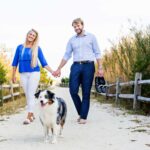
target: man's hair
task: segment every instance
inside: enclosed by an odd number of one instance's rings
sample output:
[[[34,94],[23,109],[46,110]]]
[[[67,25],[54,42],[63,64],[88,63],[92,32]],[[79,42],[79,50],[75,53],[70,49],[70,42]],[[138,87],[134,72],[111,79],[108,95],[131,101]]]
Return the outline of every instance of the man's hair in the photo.
[[[75,24],[82,23],[80,24],[84,25],[84,23],[82,19],[81,18],[77,18],[73,20],[72,23],[72,27],[74,23]]]

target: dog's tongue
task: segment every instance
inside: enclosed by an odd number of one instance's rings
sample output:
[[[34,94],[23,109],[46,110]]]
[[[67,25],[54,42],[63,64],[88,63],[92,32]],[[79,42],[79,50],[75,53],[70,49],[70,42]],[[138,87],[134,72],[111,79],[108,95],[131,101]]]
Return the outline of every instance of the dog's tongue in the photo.
[[[43,103],[41,103],[41,107],[44,107],[46,105]]]

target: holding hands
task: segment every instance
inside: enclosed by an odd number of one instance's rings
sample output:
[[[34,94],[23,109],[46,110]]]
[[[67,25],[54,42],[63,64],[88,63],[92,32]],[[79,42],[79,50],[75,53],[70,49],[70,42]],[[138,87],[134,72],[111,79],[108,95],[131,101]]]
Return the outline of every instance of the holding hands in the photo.
[[[55,77],[60,77],[61,73],[61,71],[62,70],[58,69],[51,74]]]

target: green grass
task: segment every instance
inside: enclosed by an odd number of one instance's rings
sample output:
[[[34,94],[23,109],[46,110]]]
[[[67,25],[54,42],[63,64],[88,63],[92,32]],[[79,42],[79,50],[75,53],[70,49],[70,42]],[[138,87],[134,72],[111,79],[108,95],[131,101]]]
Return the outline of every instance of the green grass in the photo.
[[[18,96],[14,101],[10,100],[12,101],[7,101],[7,102],[3,104],[4,105],[0,107],[0,113],[1,117],[3,115],[10,115],[15,113],[19,113],[19,108],[24,108],[26,104],[26,101],[24,96]]]
[[[133,110],[133,100],[130,100],[120,99],[120,102],[117,106],[115,103],[115,98],[110,98],[110,96],[107,100],[105,96],[102,96],[98,94],[97,95],[96,97],[94,94],[91,94],[91,99],[95,99],[99,102],[103,104],[111,104],[113,108],[114,107],[118,107],[123,110],[126,110],[126,113],[133,115],[131,114],[143,115],[147,115],[147,108],[146,110],[143,108],[135,110]]]

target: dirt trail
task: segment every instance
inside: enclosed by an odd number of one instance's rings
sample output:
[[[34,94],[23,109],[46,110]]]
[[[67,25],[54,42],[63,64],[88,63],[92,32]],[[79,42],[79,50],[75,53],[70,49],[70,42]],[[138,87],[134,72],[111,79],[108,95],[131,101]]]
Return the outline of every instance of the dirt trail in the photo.
[[[26,126],[22,124],[22,122],[26,115],[26,111],[22,109],[19,114],[12,115],[8,117],[9,116],[3,116],[0,120],[0,150],[135,150],[133,149],[140,150],[150,150],[150,118],[145,116],[131,115],[126,114],[125,112],[113,107],[108,104],[100,104],[93,100],[91,104],[88,121],[87,125],[80,125],[76,122],[77,116],[76,112],[69,94],[69,90],[66,88],[58,88],[58,87],[53,90],[58,96],[62,97],[66,100],[68,107],[68,114],[66,124],[64,130],[64,138],[59,138],[57,144],[45,143],[43,141],[43,129],[38,118],[38,111],[36,108],[36,120],[31,124]]]

